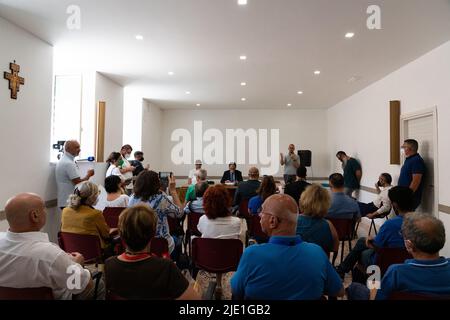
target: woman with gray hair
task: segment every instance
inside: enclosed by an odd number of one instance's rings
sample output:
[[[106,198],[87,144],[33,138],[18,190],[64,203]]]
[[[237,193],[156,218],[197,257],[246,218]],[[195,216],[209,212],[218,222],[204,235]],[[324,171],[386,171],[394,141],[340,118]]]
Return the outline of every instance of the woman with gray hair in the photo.
[[[68,206],[62,210],[62,222],[61,231],[65,232],[88,235],[97,235],[100,239],[102,248],[105,248],[110,239],[111,230],[107,224],[102,212],[93,208],[93,207],[97,202],[99,193],[99,189],[97,185],[88,181],[78,184],[75,188],[73,194],[70,195],[68,201]]]

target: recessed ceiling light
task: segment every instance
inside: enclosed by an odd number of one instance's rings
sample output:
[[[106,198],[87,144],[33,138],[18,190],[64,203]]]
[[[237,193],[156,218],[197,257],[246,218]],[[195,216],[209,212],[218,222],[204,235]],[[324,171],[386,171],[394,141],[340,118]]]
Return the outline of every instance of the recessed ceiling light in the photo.
[[[315,76],[316,75],[318,75],[322,72],[318,70],[314,71]]]
[[[247,0],[238,0],[238,5],[247,5]]]
[[[169,76],[173,76],[174,74],[174,72],[173,71],[169,71],[168,74]]]
[[[240,60],[246,60],[247,58],[247,56],[245,55],[241,55],[240,58]]]
[[[198,107],[202,106],[198,103],[195,105]]]
[[[189,91],[184,92],[189,95],[190,94],[192,93]]]
[[[297,94],[302,95],[303,93],[303,91],[298,91]]]
[[[349,32],[345,34],[345,37],[348,38],[353,38],[355,34],[353,32]]]
[[[142,40],[145,38],[141,35],[137,35],[134,37],[138,40]]]
[[[241,101],[246,101],[246,98],[241,98]]]
[[[246,82],[241,82],[240,86],[241,85],[242,86],[246,86],[247,85]]]
[[[293,104],[289,103],[288,102],[287,107],[291,107],[292,105]]]

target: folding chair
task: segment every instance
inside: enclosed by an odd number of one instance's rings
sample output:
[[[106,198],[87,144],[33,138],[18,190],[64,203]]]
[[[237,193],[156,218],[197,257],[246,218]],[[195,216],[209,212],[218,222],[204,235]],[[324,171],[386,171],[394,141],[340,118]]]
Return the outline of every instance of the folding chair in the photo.
[[[60,246],[62,250],[69,253],[74,252],[78,252],[82,254],[85,260],[85,264],[94,263],[97,265],[102,261],[102,251],[99,237],[95,235],[86,235],[73,233],[63,232],[58,232],[58,241]]]
[[[124,207],[106,207],[103,211],[103,213],[105,220],[107,224],[110,228],[117,228],[118,226],[118,222],[120,213],[125,209],[127,209]]]
[[[236,271],[243,251],[243,245],[241,241],[237,239],[220,239],[196,238],[192,242],[192,257],[195,268],[203,270],[207,272],[216,274],[216,285],[215,290],[216,298],[219,299],[222,291],[222,274],[227,272]],[[193,277],[196,278],[197,271]]]
[[[200,217],[204,214],[195,212],[191,212],[187,214],[187,229],[185,233],[185,238],[184,249],[185,253],[187,252],[187,248],[189,245],[189,256],[193,255],[192,254],[191,236],[201,237],[201,234],[197,227]]]
[[[52,289],[47,287],[27,288],[20,288],[0,287],[0,300],[54,300]]]
[[[268,241],[269,237],[262,230],[260,222],[260,218],[259,215],[254,214],[250,214],[250,222],[249,237],[255,239],[259,243],[264,243]]]
[[[337,232],[339,240],[341,243],[340,248],[341,246],[341,258],[340,262],[342,263],[344,256],[344,252],[345,242],[348,241],[349,249],[350,252],[352,248],[351,241],[354,235],[354,231],[355,219],[344,219],[330,218],[326,218],[331,222],[335,228]],[[337,257],[338,252],[333,252],[333,256],[332,260],[333,266]]]
[[[412,259],[412,257],[405,248],[379,248],[376,253],[375,264],[379,266],[382,277],[383,276],[391,264],[402,264],[407,259]]]
[[[389,213],[387,213],[382,215],[381,215],[371,219],[371,223],[369,229],[368,236],[370,236],[372,228],[373,227],[375,234],[376,235],[377,235],[377,231],[375,222],[374,221],[375,219],[379,219],[386,218],[386,220],[390,219],[388,217]]]
[[[170,256],[167,239],[163,238],[155,237],[151,239],[150,246],[150,252],[155,255],[162,258],[166,258],[170,259]]]

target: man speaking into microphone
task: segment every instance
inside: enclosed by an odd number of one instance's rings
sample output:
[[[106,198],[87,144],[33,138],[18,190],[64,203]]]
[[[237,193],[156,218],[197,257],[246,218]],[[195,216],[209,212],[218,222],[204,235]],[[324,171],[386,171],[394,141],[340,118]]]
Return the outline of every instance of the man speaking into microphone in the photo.
[[[299,166],[300,168],[300,157],[296,154],[295,153],[295,146],[294,144],[290,144],[288,148],[288,154],[284,155],[280,152],[280,165],[285,167],[284,168],[284,180],[285,184],[287,184],[295,181],[296,177],[296,171]]]

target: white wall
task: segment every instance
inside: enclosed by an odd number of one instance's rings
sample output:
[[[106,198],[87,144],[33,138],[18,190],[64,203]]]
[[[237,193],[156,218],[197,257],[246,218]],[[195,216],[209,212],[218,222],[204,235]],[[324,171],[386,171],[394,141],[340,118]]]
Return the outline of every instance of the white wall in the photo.
[[[22,192],[29,191],[37,193],[47,200],[56,198],[56,184],[54,178],[54,169],[50,164],[49,151],[50,147],[52,85],[52,47],[23,30],[0,18],[0,41],[2,45],[0,52],[0,65],[3,70],[8,70],[10,62],[16,61],[21,67],[19,75],[25,78],[25,85],[21,86],[17,100],[11,100],[6,80],[1,79],[0,94],[0,143],[5,156],[11,160],[3,163],[2,176],[3,182],[0,186],[0,210],[3,210],[6,200],[13,195]],[[4,228],[5,224],[1,224],[0,229]]]
[[[189,130],[194,140],[194,121],[203,121],[203,134],[207,129],[215,128],[221,131],[224,137],[224,147],[226,129],[269,129],[269,141],[270,139],[270,129],[279,129],[279,150],[276,150],[276,161],[279,161],[279,152],[286,153],[289,144],[294,143],[297,149],[312,149],[313,170],[314,176],[324,176],[329,174],[329,156],[326,146],[327,135],[326,110],[197,110],[170,110],[162,111],[161,161],[163,171],[172,171],[179,175],[185,176],[194,165],[174,165],[171,159],[171,149],[178,143],[171,141],[171,135],[174,130],[183,128]],[[204,165],[210,175],[221,175],[229,166],[225,164]],[[238,169],[246,175],[250,166],[246,157],[246,165],[238,163]],[[194,161],[194,144],[192,140],[191,160]],[[226,160],[226,150],[224,150],[224,160]],[[282,175],[282,167],[277,174]],[[308,175],[313,176],[310,169]],[[210,143],[204,142],[203,147]],[[250,148],[247,143],[246,149]]]
[[[450,206],[450,187],[448,183],[450,179],[450,129],[448,125],[450,118],[450,41],[423,56],[394,72],[388,76],[338,104],[328,110],[329,144],[329,151],[333,153],[341,149],[361,160],[363,171],[362,185],[372,186],[381,172],[385,171],[393,174],[394,182],[397,183],[400,165],[389,165],[389,100],[401,100],[401,114],[408,113],[437,106],[438,118],[438,163],[439,181],[434,183],[439,186],[439,204]],[[445,222],[448,241],[443,253],[450,257],[450,215],[440,212],[439,217]],[[331,156],[331,168],[340,172],[340,164]]]
[[[113,81],[100,73],[96,72],[95,91],[95,101],[96,105],[100,101],[106,102],[105,131],[104,160],[106,160],[112,151],[119,151],[122,145],[123,131],[123,87]]]
[[[142,150],[144,153],[144,165],[149,164],[151,168],[158,172],[161,166],[161,146],[165,144],[161,144],[161,138],[162,118],[163,112],[159,107],[152,103],[146,100],[143,100],[142,107],[143,108],[142,115]]]

